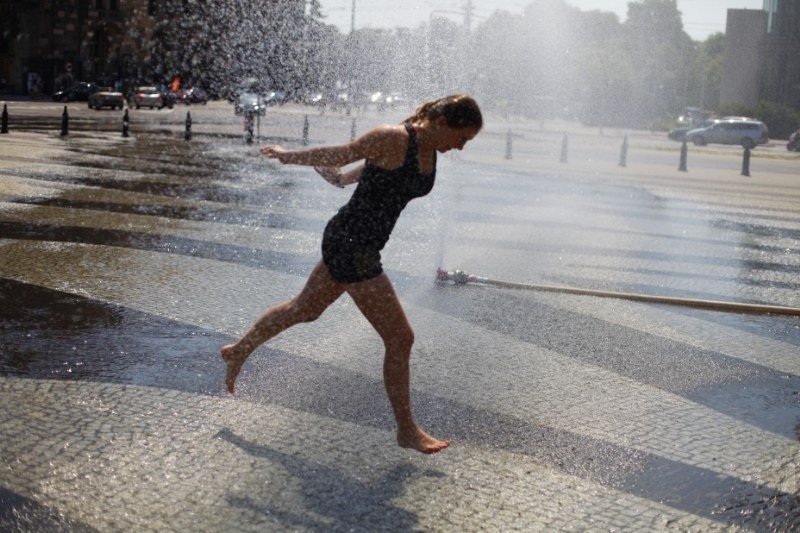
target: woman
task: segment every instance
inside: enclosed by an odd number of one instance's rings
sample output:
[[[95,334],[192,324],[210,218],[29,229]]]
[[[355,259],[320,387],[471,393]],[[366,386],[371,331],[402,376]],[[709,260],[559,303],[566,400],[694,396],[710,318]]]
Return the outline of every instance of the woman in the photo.
[[[272,145],[262,147],[260,153],[283,163],[313,166],[328,181],[337,186],[359,183],[350,199],[329,222],[324,231],[322,246],[322,259],[314,268],[300,294],[291,300],[267,309],[246,334],[238,342],[222,347],[221,354],[227,366],[226,384],[230,393],[234,392],[235,381],[245,360],[257,347],[284,330],[298,323],[313,321],[344,292],[348,293],[362,313],[382,338],[385,346],[384,383],[398,427],[396,440],[400,446],[434,454],[450,445],[448,441],[434,438],[419,427],[412,416],[410,396],[409,360],[414,334],[392,285],[382,268],[380,254],[402,210],[411,199],[426,195],[431,189],[435,180],[437,154],[462,148],[477,135],[483,124],[481,110],[471,97],[458,94],[423,104],[403,124],[379,126],[346,145],[290,150]],[[363,159],[364,165],[345,173],[340,172],[341,167]]]

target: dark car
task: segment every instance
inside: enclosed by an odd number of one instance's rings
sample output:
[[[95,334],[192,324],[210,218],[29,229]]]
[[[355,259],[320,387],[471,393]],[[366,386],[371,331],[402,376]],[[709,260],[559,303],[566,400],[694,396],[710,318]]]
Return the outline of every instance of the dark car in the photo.
[[[209,98],[205,90],[199,87],[188,87],[190,88],[180,89],[175,95],[178,102],[181,102],[187,105],[195,103],[206,104]]]
[[[90,95],[98,91],[100,87],[94,83],[90,82],[78,82],[64,90],[58,91],[53,94],[53,100],[58,102],[79,101],[88,101]]]
[[[268,91],[264,97],[264,100],[267,106],[282,105],[287,101],[287,95],[284,91],[276,90],[274,91]]]
[[[787,150],[795,152],[800,151],[800,129],[792,133],[787,144]]]

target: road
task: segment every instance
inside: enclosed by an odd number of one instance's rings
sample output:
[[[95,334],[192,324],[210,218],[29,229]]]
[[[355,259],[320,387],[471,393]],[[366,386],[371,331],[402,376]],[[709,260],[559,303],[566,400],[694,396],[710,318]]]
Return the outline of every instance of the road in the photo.
[[[435,284],[437,266],[510,282],[800,307],[800,160],[778,144],[754,150],[749,177],[741,175],[741,148],[690,148],[687,173],[678,170],[679,146],[658,133],[585,129],[570,123],[542,123],[488,115],[485,130],[461,153],[441,157],[435,191],[409,205],[384,253],[384,263],[417,334],[412,358],[413,404],[419,420],[432,434],[453,441],[448,451],[429,457],[398,448],[382,383],[381,342],[349,299],[340,299],[317,322],[296,327],[259,349],[245,366],[235,398],[224,392],[218,348],[244,331],[264,307],[295,295],[317,257],[323,225],[352,191],[332,188],[304,167],[278,167],[243,142],[238,120],[227,103],[159,111],[130,110],[131,137],[121,137],[121,112],[69,108],[70,133],[59,136],[61,103],[9,102],[11,134],[0,136],[0,336],[0,440],[0,530],[139,531],[486,531],[619,530],[788,531],[800,528],[800,317],[727,312],[476,284]],[[406,113],[349,115],[291,106],[272,110],[262,119],[260,142],[301,143],[307,119],[309,144],[345,142],[352,133]],[[191,112],[193,138],[184,140],[185,112]],[[628,137],[627,165],[619,166],[621,142]]]

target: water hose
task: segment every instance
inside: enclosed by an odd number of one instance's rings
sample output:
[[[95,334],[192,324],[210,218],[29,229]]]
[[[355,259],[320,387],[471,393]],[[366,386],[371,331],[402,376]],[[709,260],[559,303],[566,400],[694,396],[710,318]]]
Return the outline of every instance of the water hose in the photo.
[[[436,277],[437,282],[444,283],[451,281],[457,285],[463,285],[469,283],[488,285],[504,288],[533,290],[609,298],[623,299],[651,303],[656,303],[721,311],[754,314],[775,314],[795,316],[800,316],[800,308],[787,306],[763,304],[745,303],[676,297],[651,295],[611,291],[574,288],[569,287],[518,283],[490,279],[485,277],[471,275],[459,270],[449,271],[439,268]]]

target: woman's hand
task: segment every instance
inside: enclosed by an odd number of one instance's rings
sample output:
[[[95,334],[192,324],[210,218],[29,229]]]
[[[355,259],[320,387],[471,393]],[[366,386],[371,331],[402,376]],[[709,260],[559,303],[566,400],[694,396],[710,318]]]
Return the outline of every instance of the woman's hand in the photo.
[[[266,145],[259,149],[260,153],[268,158],[274,159],[278,159],[282,163],[286,163],[282,158],[287,152],[285,149],[278,145]]]

